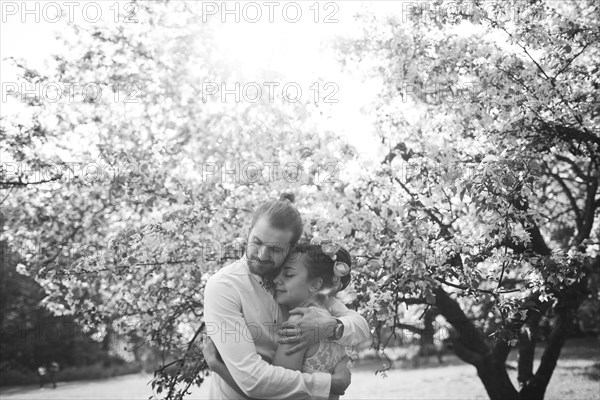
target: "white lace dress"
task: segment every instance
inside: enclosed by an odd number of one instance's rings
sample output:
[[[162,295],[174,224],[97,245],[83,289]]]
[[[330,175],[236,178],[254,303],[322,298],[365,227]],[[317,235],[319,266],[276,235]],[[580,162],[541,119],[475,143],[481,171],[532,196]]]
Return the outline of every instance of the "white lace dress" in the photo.
[[[304,359],[302,368],[302,372],[310,373],[317,372],[322,372],[333,373],[334,368],[339,361],[346,355],[346,347],[334,342],[320,341],[318,350],[315,354]],[[338,395],[332,395],[329,399],[339,399]]]

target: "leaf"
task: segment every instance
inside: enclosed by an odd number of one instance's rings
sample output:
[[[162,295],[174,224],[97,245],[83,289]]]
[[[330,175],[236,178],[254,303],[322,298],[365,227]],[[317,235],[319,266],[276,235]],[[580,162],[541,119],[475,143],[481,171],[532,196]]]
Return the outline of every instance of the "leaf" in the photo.
[[[425,298],[427,303],[433,305],[435,304],[436,300],[436,296],[432,293],[430,289],[427,289],[425,292]]]

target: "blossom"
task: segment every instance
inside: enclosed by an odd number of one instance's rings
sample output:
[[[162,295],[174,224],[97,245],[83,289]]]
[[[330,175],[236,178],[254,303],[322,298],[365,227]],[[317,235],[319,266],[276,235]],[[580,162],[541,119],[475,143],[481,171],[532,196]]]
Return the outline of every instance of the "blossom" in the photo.
[[[334,275],[338,277],[346,276],[350,272],[350,268],[349,265],[343,262],[336,262],[334,265]]]
[[[337,259],[336,258],[336,255],[340,247],[339,245],[333,242],[329,242],[331,243],[326,243],[322,244],[322,251],[327,255],[333,260]]]

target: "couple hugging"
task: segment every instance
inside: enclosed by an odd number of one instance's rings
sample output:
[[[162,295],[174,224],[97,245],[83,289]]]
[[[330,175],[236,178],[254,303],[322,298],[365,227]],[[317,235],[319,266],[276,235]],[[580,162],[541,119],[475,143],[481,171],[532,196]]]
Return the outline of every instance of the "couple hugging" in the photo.
[[[204,356],[213,374],[210,389],[210,399],[254,398],[267,399],[336,398],[344,393],[350,383],[350,372],[347,365],[346,349],[370,340],[369,326],[365,319],[335,298],[335,294],[349,284],[351,260],[349,252],[334,242],[313,239],[310,244],[298,243],[303,231],[302,217],[293,203],[294,195],[285,194],[278,200],[264,203],[254,213],[245,254],[241,259],[221,269],[208,279],[205,289],[204,306],[204,319],[208,338],[203,350]]]

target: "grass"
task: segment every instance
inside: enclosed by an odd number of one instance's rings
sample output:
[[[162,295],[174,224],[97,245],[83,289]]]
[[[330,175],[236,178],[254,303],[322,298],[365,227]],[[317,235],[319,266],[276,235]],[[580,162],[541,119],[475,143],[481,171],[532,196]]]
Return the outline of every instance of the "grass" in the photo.
[[[103,379],[124,375],[137,373],[141,371],[141,366],[138,364],[128,364],[105,366],[101,363],[79,367],[68,367],[59,371],[56,376],[58,381],[67,382],[84,380]],[[7,370],[0,373],[0,382],[3,386],[8,385],[12,386],[19,385],[39,385],[39,377],[34,371]],[[50,380],[46,377],[45,384],[51,386]]]

